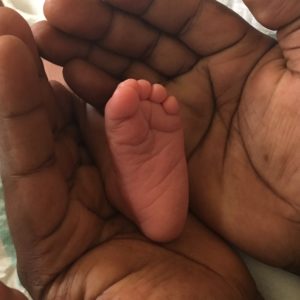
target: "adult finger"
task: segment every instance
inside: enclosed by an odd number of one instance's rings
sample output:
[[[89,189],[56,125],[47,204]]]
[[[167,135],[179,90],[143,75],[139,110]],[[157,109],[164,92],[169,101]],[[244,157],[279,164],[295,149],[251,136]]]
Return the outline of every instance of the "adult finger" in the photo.
[[[125,78],[135,78],[137,79],[144,78],[152,82],[163,82],[165,77],[146,64],[140,61],[124,57],[108,51],[98,46],[87,40],[84,40],[70,36],[52,27],[46,22],[41,22],[33,26],[35,38],[39,45],[41,54],[47,59],[56,63],[64,66],[64,75],[66,80],[77,94],[96,107],[101,109],[116,87],[119,82]],[[157,64],[168,73],[172,73],[176,72],[176,65],[161,63]],[[186,67],[188,62],[183,62]]]
[[[57,203],[58,195],[62,199],[66,199],[66,187],[55,165],[53,139],[50,122],[42,99],[43,93],[41,89],[41,79],[32,54],[26,45],[18,38],[11,36],[1,36],[0,41],[0,136],[1,141],[0,146],[1,174],[4,187],[6,205],[10,227],[13,235],[17,250],[31,249],[33,241],[37,241],[53,230],[61,220],[65,206],[63,202]]]
[[[244,1],[249,7],[255,16],[261,23],[270,28],[278,30],[277,35],[278,43],[286,60],[286,67],[290,70],[298,74],[300,70],[299,56],[300,50],[299,35],[300,21],[299,23],[300,11],[300,2],[296,0],[256,0],[246,0]]]
[[[188,48],[199,55],[208,55],[219,51],[235,43],[244,36],[249,27],[241,18],[217,2],[208,0],[191,0],[187,1],[181,0],[165,0],[155,1],[151,0],[115,1],[106,0],[105,3],[98,0],[79,1],[81,0],[46,0],[45,5],[45,13],[50,23],[64,32],[83,38],[88,38],[92,40],[101,40],[101,44],[114,49],[120,54],[140,56],[147,55],[155,55],[155,51],[160,48],[161,37],[169,34],[177,36]],[[63,13],[71,9],[73,13],[67,14]]]
[[[43,57],[60,65],[64,65],[73,59],[83,59],[100,68],[104,71],[118,78],[130,76],[134,77],[133,75],[137,73],[136,71],[143,63],[143,76],[150,80],[155,78],[157,83],[162,75],[169,77],[184,73],[192,67],[198,59],[196,55],[186,51],[184,47],[177,47],[179,43],[170,37],[165,37],[164,41],[161,41],[161,47],[159,55],[149,57],[142,62],[139,60],[116,54],[116,53],[105,49],[92,41],[82,39],[74,37],[54,28],[46,20],[33,25],[32,29],[36,40],[40,48],[40,52]],[[172,54],[170,57],[170,51]]]
[[[244,2],[249,8],[260,23],[269,28],[276,30],[296,20],[300,15],[300,2],[297,0],[244,0]]]
[[[34,40],[32,32],[29,26],[26,22],[18,13],[11,9],[4,7],[0,7],[0,35],[11,35],[16,36],[26,44],[31,53],[35,63],[38,68],[40,75],[44,75],[44,72],[41,60],[39,56],[35,41]]]

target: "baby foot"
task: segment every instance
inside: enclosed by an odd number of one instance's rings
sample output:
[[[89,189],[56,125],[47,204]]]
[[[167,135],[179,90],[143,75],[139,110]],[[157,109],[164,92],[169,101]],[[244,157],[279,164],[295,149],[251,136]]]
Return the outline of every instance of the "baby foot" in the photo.
[[[112,172],[107,190],[113,204],[137,224],[146,236],[156,241],[167,241],[175,238],[180,234],[185,222],[188,205],[188,185],[187,164],[185,159],[183,130],[180,117],[179,105],[175,97],[168,95],[166,89],[158,84],[151,85],[148,81],[130,79],[120,84],[106,106],[105,113],[105,122],[107,139],[113,163]]]

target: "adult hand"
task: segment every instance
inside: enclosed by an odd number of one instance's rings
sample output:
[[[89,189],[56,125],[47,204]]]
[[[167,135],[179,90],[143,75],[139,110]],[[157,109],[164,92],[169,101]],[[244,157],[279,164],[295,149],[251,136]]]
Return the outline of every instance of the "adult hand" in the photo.
[[[81,102],[61,85],[55,82],[49,83],[44,73],[29,27],[17,14],[7,9],[1,9],[0,15],[0,149],[1,169],[9,224],[16,248],[19,274],[22,282],[34,299],[180,299],[261,299],[249,274],[239,259],[219,238],[190,216],[181,239],[165,245],[156,244],[143,237],[131,223],[110,207],[103,192],[100,161],[105,147],[102,116],[94,109]]]
[[[44,56],[64,66],[65,77],[70,86],[82,97],[100,109],[113,90],[118,81],[129,77],[144,78],[165,84],[171,94],[175,94],[181,101],[186,135],[186,145],[189,163],[192,208],[197,215],[225,238],[254,256],[270,264],[286,268],[295,272],[300,272],[300,187],[299,183],[300,177],[299,77],[299,27],[300,5],[297,0],[252,0],[245,1],[262,23],[274,29],[279,29],[277,42],[256,31],[238,16],[214,0],[162,0],[158,1],[148,0],[88,0],[46,0],[45,11],[48,21],[35,26],[35,37]]]

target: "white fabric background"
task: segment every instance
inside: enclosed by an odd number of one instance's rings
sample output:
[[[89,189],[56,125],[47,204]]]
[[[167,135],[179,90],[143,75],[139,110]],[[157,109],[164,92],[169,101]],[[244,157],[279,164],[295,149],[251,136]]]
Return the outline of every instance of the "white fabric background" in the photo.
[[[44,0],[2,0],[4,5],[8,7],[14,8],[16,10],[21,14],[22,14],[25,19],[31,24],[32,24],[37,21],[43,19],[43,8]]]
[[[255,279],[259,289],[265,298],[267,300],[300,300],[300,277],[283,271],[281,270],[272,268],[242,254],[243,257]],[[31,24],[36,21],[43,19],[42,8],[44,0],[3,0],[4,4],[9,7],[17,9],[28,21]],[[0,241],[0,279],[6,282],[11,286],[18,287],[15,270],[9,265],[9,259],[5,257],[5,253]],[[232,8],[250,23],[265,33],[274,35],[274,33],[259,25],[244,5],[241,0],[217,0]]]

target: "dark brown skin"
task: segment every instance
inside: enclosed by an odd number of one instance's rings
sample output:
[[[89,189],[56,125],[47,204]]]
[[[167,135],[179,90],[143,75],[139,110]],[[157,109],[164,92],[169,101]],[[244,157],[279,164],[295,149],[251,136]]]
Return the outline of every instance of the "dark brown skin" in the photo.
[[[64,66],[64,74],[69,85],[82,97],[100,109],[120,80],[130,77],[148,79],[154,82],[161,82],[181,101],[186,135],[186,147],[189,160],[192,211],[203,221],[227,240],[264,262],[300,274],[300,129],[299,125],[300,69],[300,2],[296,0],[251,0],[245,1],[254,14],[265,26],[278,30],[278,42],[257,32],[229,10],[215,1],[203,0],[108,0],[104,1],[94,0],[46,0],[45,12],[49,20],[35,27],[35,37],[44,56]]]
[[[101,164],[105,140],[103,130],[103,118],[99,112],[87,106],[61,85],[55,82],[49,83],[44,73],[30,29],[20,16],[8,9],[0,9],[0,148],[1,174],[3,181],[8,219],[17,252],[18,269],[21,280],[34,299],[69,300],[95,299],[172,300],[192,299],[249,300],[261,299],[247,270],[238,257],[224,242],[190,214],[183,235],[174,242],[162,245],[153,243],[141,235],[133,224],[124,218],[109,205],[102,187]],[[0,293],[10,300],[23,299],[1,285]]]
[[[26,300],[27,298],[19,292],[13,289],[8,288],[5,286],[0,282],[0,299],[7,300]]]

